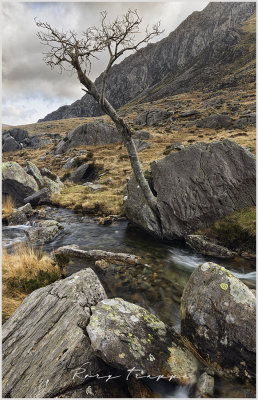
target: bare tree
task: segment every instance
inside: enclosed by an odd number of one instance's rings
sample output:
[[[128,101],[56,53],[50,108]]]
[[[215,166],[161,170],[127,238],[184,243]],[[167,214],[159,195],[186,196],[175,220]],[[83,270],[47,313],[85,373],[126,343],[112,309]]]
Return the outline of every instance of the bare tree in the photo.
[[[101,12],[101,24],[99,28],[95,27],[88,28],[80,37],[74,31],[60,32],[45,22],[36,21],[37,26],[42,29],[37,34],[42,44],[47,46],[49,50],[45,54],[44,60],[51,68],[58,67],[63,70],[70,66],[77,72],[78,78],[81,83],[85,87],[84,91],[94,97],[103,111],[112,119],[121,135],[124,143],[127,149],[130,161],[136,180],[140,187],[143,193],[147,203],[156,216],[158,216],[157,201],[143,173],[134,142],[132,138],[132,132],[129,127],[110,103],[105,96],[106,83],[108,74],[115,61],[126,52],[131,51],[137,51],[141,45],[148,43],[153,38],[161,33],[160,27],[160,23],[155,24],[150,31],[146,26],[143,38],[137,42],[136,35],[141,33],[140,28],[142,20],[139,16],[137,10],[129,10],[122,17],[121,19],[117,18],[111,23],[107,21],[107,11]],[[100,90],[89,77],[91,69],[91,63],[93,58],[98,58],[98,53],[107,50],[109,55],[109,59],[102,76],[102,82]]]

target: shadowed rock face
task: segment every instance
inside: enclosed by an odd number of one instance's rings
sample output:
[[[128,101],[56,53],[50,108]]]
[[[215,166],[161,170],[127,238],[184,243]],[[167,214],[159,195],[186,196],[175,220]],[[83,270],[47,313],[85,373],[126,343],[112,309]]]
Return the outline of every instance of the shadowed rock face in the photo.
[[[3,397],[12,397],[16,398],[53,397],[69,389],[73,389],[83,383],[84,379],[73,379],[75,372],[85,363],[89,362],[91,374],[100,372],[100,363],[94,354],[88,337],[84,330],[90,318],[90,307],[106,297],[105,291],[94,272],[90,269],[85,269],[65,279],[35,291],[25,299],[21,305],[4,325],[2,333],[3,339],[3,379],[2,383]]]
[[[250,289],[232,274],[224,268],[212,263],[205,263],[198,267],[191,276],[184,290],[181,302],[181,324],[182,334],[187,337],[204,359],[208,361],[219,373],[231,377],[235,377],[245,380],[254,381],[256,375],[255,371],[256,349],[256,300],[254,295]]]
[[[122,142],[121,136],[117,130],[114,125],[96,121],[97,122],[89,123],[80,126],[69,132],[66,137],[59,142],[54,153],[61,154],[65,152],[69,149],[83,145],[102,145],[112,143]]]
[[[212,68],[216,67],[216,61],[225,62],[230,62],[228,57],[232,59],[232,54],[228,50],[230,46],[239,40],[239,35],[234,28],[255,12],[256,2],[212,2],[202,11],[193,13],[174,31],[166,38],[154,44],[150,44],[112,68],[108,77],[106,92],[107,97],[115,108],[119,107],[138,97],[149,92],[150,98],[155,99],[150,92],[152,88],[159,86],[162,81],[168,77],[172,80],[162,88],[158,98],[173,94],[185,90],[191,90],[194,84],[199,84],[205,65],[211,66],[211,72],[205,77],[207,82],[214,78]],[[102,113],[98,105],[90,95],[87,94],[69,106],[63,106],[39,121],[47,121],[66,118],[101,115]],[[95,80],[96,86],[101,88],[102,74]],[[203,61],[199,62],[200,55]]]
[[[182,238],[189,234],[207,226],[233,212],[242,208],[255,205],[256,199],[255,159],[252,154],[234,142],[227,140],[219,142],[214,142],[210,144],[200,143],[189,146],[179,152],[171,154],[159,161],[151,163],[152,180],[154,191],[157,197],[161,228],[149,209],[139,187],[133,177],[129,182],[125,191],[124,206],[127,217],[145,230],[161,238],[170,239]]]

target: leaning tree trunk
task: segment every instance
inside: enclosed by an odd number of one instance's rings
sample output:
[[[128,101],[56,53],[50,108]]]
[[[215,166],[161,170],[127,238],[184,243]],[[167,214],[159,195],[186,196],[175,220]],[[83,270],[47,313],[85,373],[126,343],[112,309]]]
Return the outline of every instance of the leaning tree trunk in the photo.
[[[142,170],[135,144],[132,138],[132,133],[129,127],[116,111],[106,98],[100,95],[95,85],[85,74],[80,67],[79,63],[75,63],[74,66],[76,68],[79,80],[87,89],[87,93],[93,96],[99,104],[104,112],[112,119],[122,137],[128,153],[131,165],[135,178],[141,189],[148,205],[151,209],[159,222],[159,213],[157,205],[157,200],[152,192],[148,182],[145,177]]]

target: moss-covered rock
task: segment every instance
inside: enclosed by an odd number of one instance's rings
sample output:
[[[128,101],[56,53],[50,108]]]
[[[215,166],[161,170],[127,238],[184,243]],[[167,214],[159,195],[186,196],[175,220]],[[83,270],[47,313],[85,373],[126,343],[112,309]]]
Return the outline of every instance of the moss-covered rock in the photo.
[[[254,295],[251,290],[231,273],[223,267],[216,264],[207,262],[199,266],[192,274],[184,290],[182,298],[180,311],[182,323],[182,333],[194,346],[202,357],[211,364],[216,369],[218,373],[226,376],[239,378],[245,381],[254,381],[255,377],[255,370],[256,348],[255,344],[256,334],[256,300]]]
[[[125,370],[131,375],[136,376],[136,374],[143,376],[157,376],[186,385],[195,383],[198,365],[197,361],[191,352],[186,348],[178,334],[166,325],[154,315],[141,307],[118,298],[112,299],[105,299],[92,308],[92,315],[87,329],[91,342],[93,348],[104,361],[113,367]]]

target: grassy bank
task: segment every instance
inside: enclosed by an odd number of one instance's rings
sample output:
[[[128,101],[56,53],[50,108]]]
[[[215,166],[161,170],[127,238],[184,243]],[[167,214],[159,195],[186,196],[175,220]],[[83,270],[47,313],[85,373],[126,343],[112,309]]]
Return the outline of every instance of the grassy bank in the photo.
[[[2,256],[2,315],[3,323],[7,320],[20,305],[24,298],[34,290],[52,283],[62,277],[59,269],[48,256],[39,251],[37,251],[25,246],[18,246],[14,254],[8,254],[5,249],[3,249]]]
[[[212,238],[217,239],[225,246],[234,250],[239,249],[243,251],[250,251],[255,253],[256,247],[256,207],[249,207],[233,213],[221,220],[217,221],[211,226],[207,229],[201,230],[197,233],[202,234],[208,237]]]

